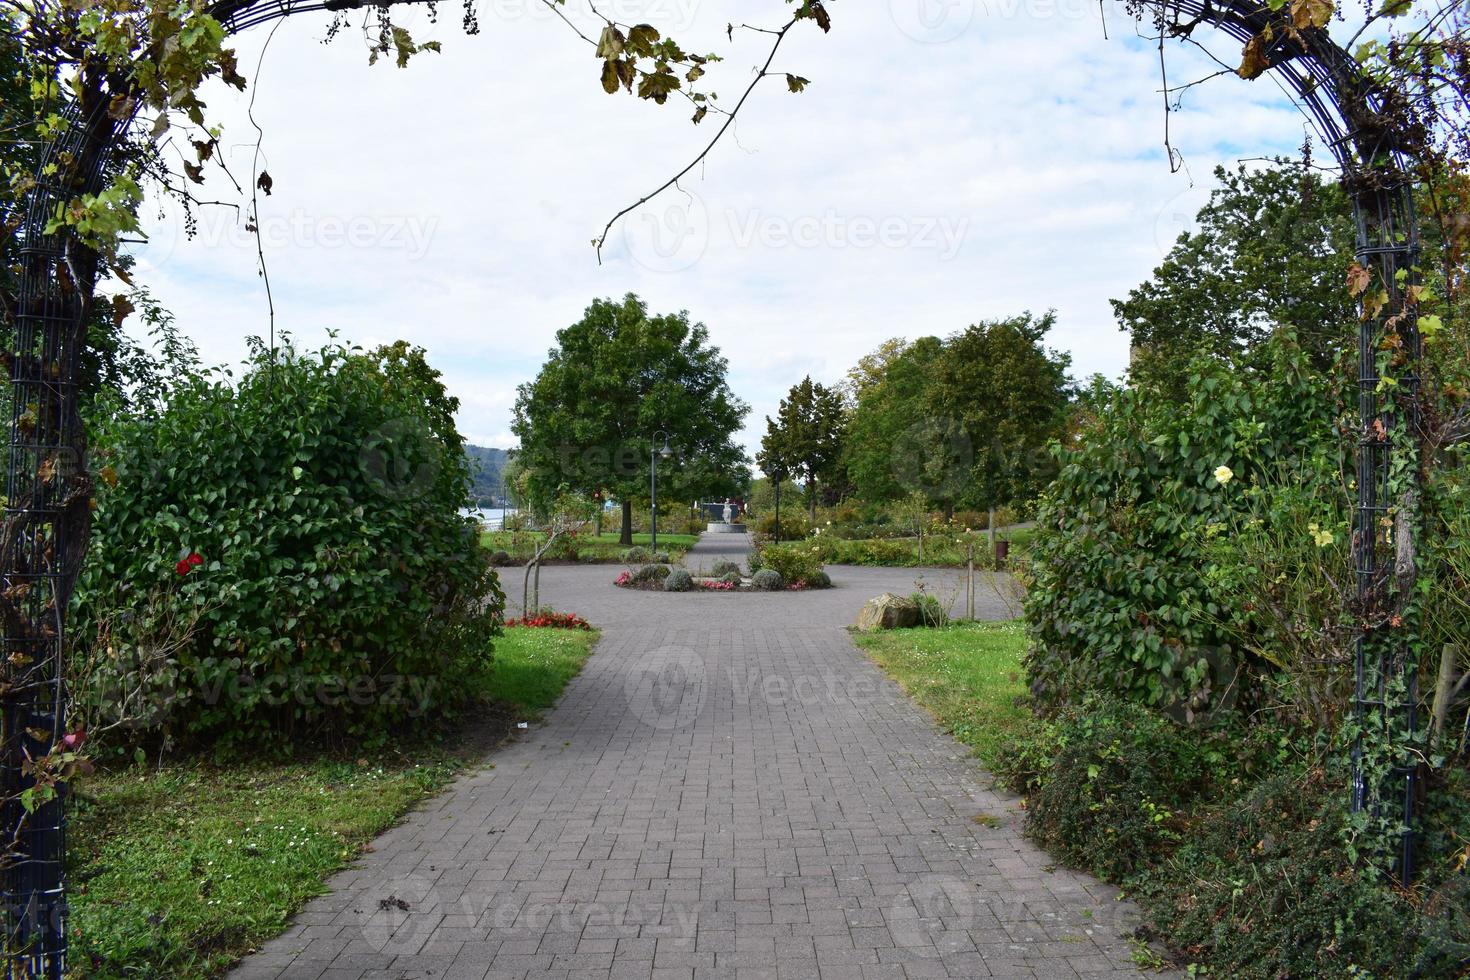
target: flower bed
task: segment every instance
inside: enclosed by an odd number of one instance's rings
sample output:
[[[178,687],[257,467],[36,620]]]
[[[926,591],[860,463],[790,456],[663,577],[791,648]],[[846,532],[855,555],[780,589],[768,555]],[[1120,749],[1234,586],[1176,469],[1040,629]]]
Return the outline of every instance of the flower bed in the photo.
[[[565,629],[590,631],[592,627],[584,618],[572,613],[560,613],[549,610],[543,610],[529,615],[509,620],[505,624],[506,628],[517,627]]]

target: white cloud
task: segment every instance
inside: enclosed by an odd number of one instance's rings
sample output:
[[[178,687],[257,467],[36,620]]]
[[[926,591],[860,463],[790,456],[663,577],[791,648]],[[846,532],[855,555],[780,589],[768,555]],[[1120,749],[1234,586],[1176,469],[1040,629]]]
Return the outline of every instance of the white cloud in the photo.
[[[801,97],[773,79],[752,99],[733,136],[684,187],[696,197],[669,195],[615,230],[600,267],[589,243],[616,210],[648,193],[691,158],[713,130],[689,126],[686,108],[603,96],[593,52],[531,0],[482,2],[480,37],[460,33],[457,9],[442,8],[437,28],[411,7],[416,35],[443,40],[445,53],[369,69],[361,40],[346,35],[323,47],[324,15],[301,15],[279,27],[253,94],[275,193],[260,202],[279,326],[315,343],[330,329],[359,344],[405,337],[427,348],[462,402],[461,428],[476,440],[506,445],[516,385],[533,377],[558,329],[574,321],[591,298],[637,291],[657,310],[689,309],[730,357],[734,390],[752,404],[749,443],[786,388],[806,373],[830,382],[889,335],[946,334],[980,318],[1056,308],[1061,320],[1051,343],[1072,352],[1077,375],[1121,372],[1128,350],[1106,303],[1144,278],[1204,197],[1214,165],[1295,148],[1305,123],[1272,85],[1223,78],[1191,91],[1170,129],[1190,175],[1169,173],[1156,52],[1133,36],[1121,8],[1110,10],[1106,41],[1096,4],[1071,0],[890,0],[838,6],[831,36],[803,24],[775,64],[814,81]],[[200,241],[182,241],[176,216],[163,222],[143,256],[146,279],[213,360],[239,360],[244,336],[267,331],[266,304],[253,249],[234,212],[213,209]],[[693,48],[728,52],[714,87],[730,105],[762,50],[762,36],[723,37],[726,22],[779,17],[787,6],[718,0],[616,0],[620,18],[675,25]],[[255,140],[243,96],[217,89],[209,99],[226,125],[225,158],[236,178],[248,183]],[[1182,48],[1171,54],[1171,79],[1207,74],[1215,66]],[[242,64],[252,76],[268,27],[238,38]],[[239,200],[218,171],[203,196]]]

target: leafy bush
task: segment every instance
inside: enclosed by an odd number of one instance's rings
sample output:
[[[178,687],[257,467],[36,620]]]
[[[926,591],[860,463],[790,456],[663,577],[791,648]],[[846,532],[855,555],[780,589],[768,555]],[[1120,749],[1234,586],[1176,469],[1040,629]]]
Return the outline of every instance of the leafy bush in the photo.
[[[1192,402],[1183,408],[1154,397],[1146,388],[1093,393],[1103,406],[1075,450],[1062,453],[1062,472],[1042,500],[1029,566],[1034,574],[1025,609],[1034,645],[1026,663],[1036,693],[1049,702],[1063,701],[1073,692],[1110,691],[1154,705],[1196,704],[1203,690],[1222,689],[1212,667],[1221,660],[1250,659],[1239,643],[1241,609],[1224,605],[1210,577],[1211,524],[1225,524],[1242,504],[1241,487],[1288,466],[1300,474],[1308,461],[1320,468],[1315,479],[1339,480],[1345,448],[1334,433],[1335,411],[1329,383],[1288,336],[1278,332],[1269,343],[1273,367],[1269,374],[1252,374],[1215,361],[1200,361],[1191,382]]]
[[[815,553],[813,548],[804,544],[767,545],[760,549],[762,567],[778,572],[786,582],[806,584],[823,570],[820,557]]]
[[[1350,838],[1342,774],[1316,765],[1298,765],[1285,769],[1201,817],[1188,840],[1154,871],[1135,882],[1156,929],[1185,959],[1207,965],[1213,975],[1266,978],[1308,976],[1457,976],[1470,962],[1470,875],[1444,864],[1423,868],[1414,894],[1399,891],[1370,866],[1355,861],[1343,842]],[[1460,848],[1470,833],[1470,814],[1462,786],[1456,797],[1440,789],[1433,810],[1456,824]]]
[[[1026,758],[1041,761],[1041,770],[1029,775],[1028,832],[1049,849],[1072,864],[1112,881],[1123,881],[1152,862],[1180,840],[1181,813],[1210,783],[1210,768],[1199,739],[1170,720],[1140,705],[1111,698],[1089,697],[1079,706],[1068,708],[1044,728],[1040,744]],[[1013,768],[1008,774],[1013,782],[1019,774]]]
[[[490,563],[497,567],[501,567],[510,565],[512,560],[510,554],[501,548],[492,552],[489,557]]]
[[[781,541],[798,541],[808,537],[811,529],[806,516],[796,509],[787,510],[783,508],[780,521]],[[756,532],[759,537],[772,541],[776,541],[776,520],[774,510],[763,512],[756,522]]]
[[[623,562],[627,564],[644,564],[654,559],[649,549],[641,546],[634,546],[623,551],[620,557]]]
[[[158,650],[165,644],[174,689],[158,726],[139,734],[189,741],[285,746],[320,733],[378,742],[463,701],[488,660],[504,600],[474,523],[460,516],[468,480],[464,446],[452,420],[457,407],[419,351],[401,343],[369,353],[333,345],[314,353],[270,353],[257,343],[237,385],[221,372],[179,379],[161,407],[104,412],[94,430],[102,458],[93,543],[75,599],[78,643]],[[139,678],[101,670],[71,679],[81,710],[99,710]],[[96,666],[107,658],[78,656],[77,662]]]
[[[664,590],[670,592],[689,592],[693,587],[693,578],[686,569],[675,569],[664,578]]]
[[[651,560],[658,563],[667,564],[672,560],[669,552],[661,550],[653,554]]]
[[[778,591],[784,588],[785,582],[780,573],[773,569],[762,569],[754,574],[752,581],[754,588],[764,591]]]
[[[829,575],[824,571],[819,571],[807,581],[808,587],[816,589],[826,589],[832,587],[832,581]]]
[[[730,585],[737,586],[741,584],[743,580],[741,573],[737,568],[726,572],[725,574],[719,577],[719,580]]]

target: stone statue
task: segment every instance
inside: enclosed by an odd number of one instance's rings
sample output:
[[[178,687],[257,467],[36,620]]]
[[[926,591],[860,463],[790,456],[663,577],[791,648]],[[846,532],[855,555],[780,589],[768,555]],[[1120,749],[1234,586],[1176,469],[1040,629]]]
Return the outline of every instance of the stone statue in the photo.
[[[732,523],[732,509],[730,501],[727,498],[723,510],[723,521],[726,525]]]

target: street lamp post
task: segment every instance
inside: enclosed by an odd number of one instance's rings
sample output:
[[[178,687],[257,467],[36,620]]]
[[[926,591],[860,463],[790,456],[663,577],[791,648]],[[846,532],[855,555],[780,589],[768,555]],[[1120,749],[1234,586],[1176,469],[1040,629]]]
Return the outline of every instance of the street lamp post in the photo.
[[[657,464],[659,457],[668,460],[673,456],[673,452],[668,443],[667,433],[660,429],[655,434],[650,444],[651,452],[651,474],[650,478],[651,496],[651,552],[657,554]],[[662,448],[655,448],[661,436],[663,443]]]

